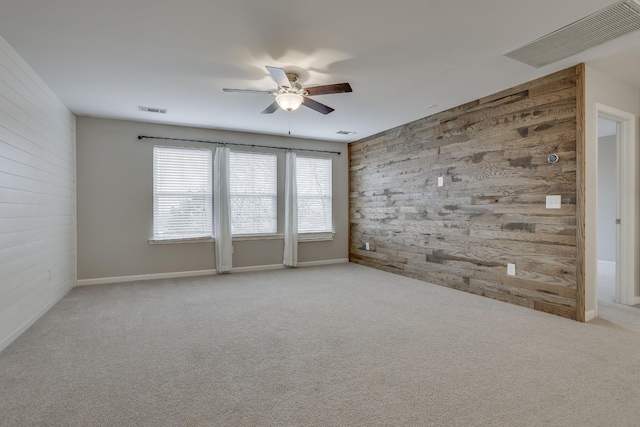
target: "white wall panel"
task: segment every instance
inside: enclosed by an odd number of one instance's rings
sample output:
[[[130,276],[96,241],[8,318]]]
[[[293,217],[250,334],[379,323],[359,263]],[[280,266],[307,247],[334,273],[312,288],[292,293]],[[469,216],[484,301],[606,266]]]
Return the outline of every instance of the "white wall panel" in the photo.
[[[0,351],[43,314],[74,286],[76,273],[75,198],[75,117],[8,43],[0,36]]]

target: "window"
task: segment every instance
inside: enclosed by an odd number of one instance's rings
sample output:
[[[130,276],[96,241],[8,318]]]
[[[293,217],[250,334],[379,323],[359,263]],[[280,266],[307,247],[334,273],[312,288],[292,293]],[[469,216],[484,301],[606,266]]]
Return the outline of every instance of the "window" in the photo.
[[[273,154],[231,151],[230,156],[230,193],[231,215],[231,227],[233,235],[277,233],[277,156]]]
[[[212,160],[211,151],[203,149],[155,146],[153,152],[153,213],[154,217],[153,234],[153,240],[162,240],[212,237]]]
[[[296,171],[298,206],[298,233],[333,232],[332,220],[332,164],[331,159],[321,158],[302,157],[298,156],[296,160]]]

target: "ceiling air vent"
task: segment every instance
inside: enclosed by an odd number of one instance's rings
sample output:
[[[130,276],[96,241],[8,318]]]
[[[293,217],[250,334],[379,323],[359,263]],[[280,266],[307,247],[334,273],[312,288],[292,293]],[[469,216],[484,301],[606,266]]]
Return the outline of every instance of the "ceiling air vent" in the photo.
[[[139,111],[146,112],[163,114],[167,114],[167,109],[151,107],[146,107],[140,106],[138,107]]]
[[[351,131],[340,130],[335,133],[342,135],[353,135],[357,133],[353,131]]]
[[[634,0],[626,0],[614,4],[540,38],[512,51],[505,53],[506,56],[537,68],[550,64],[640,29],[640,5]]]

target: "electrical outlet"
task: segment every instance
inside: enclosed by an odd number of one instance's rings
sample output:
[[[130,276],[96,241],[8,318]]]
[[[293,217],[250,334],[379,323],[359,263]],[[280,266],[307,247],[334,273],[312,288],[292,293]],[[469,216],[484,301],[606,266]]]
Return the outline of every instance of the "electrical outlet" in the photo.
[[[443,177],[441,176],[437,178],[438,185],[437,183],[438,187],[442,187],[443,185]]]
[[[561,196],[559,195],[553,195],[551,196],[546,196],[546,208],[549,209],[561,209]]]
[[[369,242],[366,242],[365,244],[365,248],[368,252],[370,250],[370,246]]]
[[[515,264],[511,263],[508,263],[507,266],[507,274],[511,276],[515,276],[516,272],[515,271]]]

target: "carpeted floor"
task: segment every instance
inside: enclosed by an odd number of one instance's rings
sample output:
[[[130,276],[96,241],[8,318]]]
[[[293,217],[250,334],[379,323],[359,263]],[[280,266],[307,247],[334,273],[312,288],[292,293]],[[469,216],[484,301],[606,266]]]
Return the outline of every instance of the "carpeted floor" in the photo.
[[[638,426],[640,422],[640,331],[605,319],[582,323],[351,264],[331,266],[76,288],[0,355],[0,426],[370,426]]]

